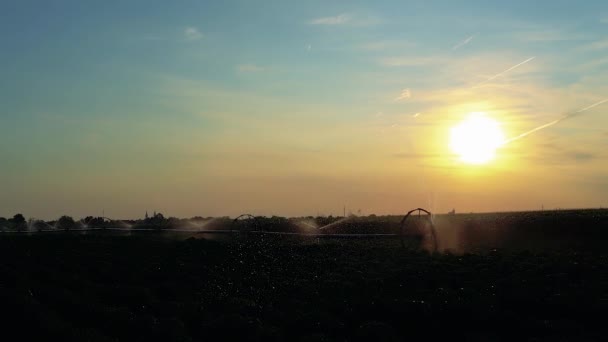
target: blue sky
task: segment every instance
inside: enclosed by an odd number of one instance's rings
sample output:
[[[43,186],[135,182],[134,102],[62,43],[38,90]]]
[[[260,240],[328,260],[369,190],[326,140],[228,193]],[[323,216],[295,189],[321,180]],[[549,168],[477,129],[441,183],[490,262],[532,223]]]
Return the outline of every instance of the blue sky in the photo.
[[[336,214],[344,204],[368,213],[394,213],[423,204],[444,212],[454,207],[467,211],[534,209],[538,207],[580,207],[608,205],[604,147],[608,136],[606,107],[600,106],[501,149],[495,162],[479,168],[456,163],[446,147],[449,128],[471,112],[483,111],[501,123],[507,136],[514,136],[608,97],[608,5],[603,1],[465,1],[310,1],[304,2],[282,1],[3,1],[0,5],[0,176],[4,187],[0,202],[0,217],[22,212],[27,216],[53,218],[65,213],[80,217],[103,210],[120,217],[138,217],[147,209],[177,216],[208,215],[235,215],[243,212],[284,215]],[[521,192],[534,192],[522,200]]]

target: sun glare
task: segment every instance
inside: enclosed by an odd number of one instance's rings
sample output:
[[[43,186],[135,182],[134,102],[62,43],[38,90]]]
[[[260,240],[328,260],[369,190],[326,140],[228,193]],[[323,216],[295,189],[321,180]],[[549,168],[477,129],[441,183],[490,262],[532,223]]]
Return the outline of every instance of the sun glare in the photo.
[[[494,159],[497,150],[504,142],[504,136],[502,131],[498,122],[486,116],[485,113],[471,113],[464,121],[451,129],[450,140],[450,149],[459,156],[461,161],[471,164],[484,164]]]

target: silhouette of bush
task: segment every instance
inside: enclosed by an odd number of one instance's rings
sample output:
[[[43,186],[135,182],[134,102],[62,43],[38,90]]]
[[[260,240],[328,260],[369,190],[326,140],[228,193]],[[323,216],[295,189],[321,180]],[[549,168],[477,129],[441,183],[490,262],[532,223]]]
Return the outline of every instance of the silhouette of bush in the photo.
[[[59,229],[63,229],[68,230],[73,229],[77,227],[76,223],[72,217],[66,216],[61,216],[57,222],[57,226]]]

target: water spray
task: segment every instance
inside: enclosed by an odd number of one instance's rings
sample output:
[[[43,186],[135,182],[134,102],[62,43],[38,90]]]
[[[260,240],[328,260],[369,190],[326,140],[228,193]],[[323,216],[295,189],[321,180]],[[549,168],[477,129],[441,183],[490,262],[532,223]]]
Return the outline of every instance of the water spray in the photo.
[[[433,252],[436,252],[438,248],[435,226],[432,219],[433,215],[432,213],[422,208],[417,208],[412,210],[411,210],[405,215],[400,224],[400,231],[401,241],[402,247],[405,247],[404,238],[404,227],[407,220],[414,212],[418,211],[418,215],[420,219],[421,211],[427,214],[428,221],[430,225],[431,234],[433,243]]]
[[[259,224],[257,218],[254,216],[250,214],[243,214],[233,219],[230,231],[232,232],[234,231],[234,227],[241,221],[249,220],[253,220],[254,229],[252,230],[256,231],[258,227],[259,229]],[[243,225],[240,225],[238,232],[241,233],[243,232]]]

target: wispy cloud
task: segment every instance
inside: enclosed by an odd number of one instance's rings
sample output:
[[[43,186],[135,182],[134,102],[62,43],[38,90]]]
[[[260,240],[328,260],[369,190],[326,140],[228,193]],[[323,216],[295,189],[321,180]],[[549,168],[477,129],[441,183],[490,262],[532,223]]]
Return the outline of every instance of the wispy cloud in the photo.
[[[312,25],[331,26],[339,26],[360,27],[364,27],[373,26],[378,24],[382,22],[382,19],[376,16],[363,13],[356,14],[348,13],[343,13],[335,16],[323,17],[315,18],[308,21],[308,24]]]
[[[580,152],[575,151],[568,153],[567,156],[579,162],[592,160],[596,158],[596,155],[590,153],[584,152]]]
[[[600,68],[604,69],[607,64],[608,66],[608,58],[604,57],[602,58],[594,59],[582,64],[573,67],[572,69],[575,70],[583,72],[588,72],[592,70],[596,70]]]
[[[199,30],[198,28],[194,27],[188,27],[184,30],[183,34],[186,40],[191,41],[200,40],[203,36],[203,35]]]
[[[313,19],[309,21],[309,24],[314,25],[337,25],[344,24],[350,21],[351,19],[351,15],[344,13],[336,16],[322,17]]]
[[[460,42],[453,47],[453,50],[456,50],[470,43],[473,39],[475,35],[471,35],[471,36]]]
[[[582,46],[580,50],[584,51],[603,50],[608,48],[608,39],[603,39],[605,40],[598,40],[586,45]]]
[[[574,163],[578,165],[584,162],[592,162],[603,157],[601,152],[595,151],[585,151],[580,149],[580,147],[572,146],[566,143],[557,144],[559,143],[549,142],[551,143],[538,143],[536,153],[529,154],[526,158],[538,163],[542,163],[544,165],[565,165]]]
[[[408,99],[411,97],[411,92],[409,88],[405,88],[407,89],[403,89],[401,93],[398,97],[393,100],[395,101],[399,101],[403,100]]]
[[[400,159],[418,159],[437,158],[444,157],[444,155],[439,153],[425,153],[403,152],[397,152],[399,153],[394,153],[393,152],[392,157]]]
[[[370,51],[376,51],[392,49],[411,48],[415,46],[416,44],[407,41],[397,40],[383,40],[381,41],[374,41],[361,44],[357,46],[358,49]]]
[[[248,63],[250,64],[240,64],[236,66],[237,71],[242,72],[260,72],[265,70],[265,68],[264,67]]]
[[[394,57],[384,58],[380,60],[380,64],[387,66],[421,66],[434,65],[443,63],[447,61],[445,58],[431,56],[429,57]]]
[[[589,36],[574,32],[566,31],[562,30],[548,29],[537,29],[533,30],[527,30],[515,32],[511,34],[513,38],[520,41],[529,42],[545,42],[568,41],[576,41],[589,40]]]

